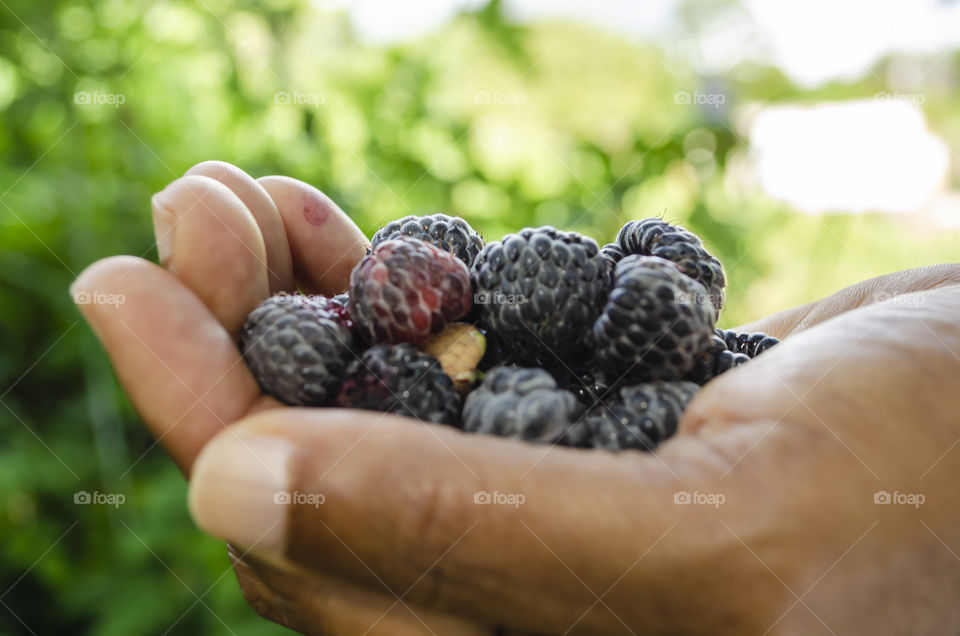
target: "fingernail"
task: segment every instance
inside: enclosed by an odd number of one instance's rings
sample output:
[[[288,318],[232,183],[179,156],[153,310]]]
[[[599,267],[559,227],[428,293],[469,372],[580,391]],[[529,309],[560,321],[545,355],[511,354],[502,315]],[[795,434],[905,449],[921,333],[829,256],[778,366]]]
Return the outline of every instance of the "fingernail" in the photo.
[[[284,495],[289,489],[289,462],[295,447],[288,441],[279,437],[256,436],[240,436],[225,432],[203,450],[194,465],[190,481],[189,508],[196,523],[207,533],[255,551],[283,553],[287,524],[286,515],[288,507]]]
[[[173,227],[174,216],[169,203],[164,201],[165,190],[153,195],[151,200],[152,208],[152,216],[160,265],[165,267],[168,263],[172,253]]]

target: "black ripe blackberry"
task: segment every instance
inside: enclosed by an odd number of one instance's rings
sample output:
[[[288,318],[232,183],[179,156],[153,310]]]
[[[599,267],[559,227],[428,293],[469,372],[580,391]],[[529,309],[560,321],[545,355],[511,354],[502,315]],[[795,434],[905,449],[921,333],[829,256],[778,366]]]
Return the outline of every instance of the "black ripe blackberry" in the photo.
[[[703,385],[715,377],[732,368],[748,362],[749,358],[744,354],[728,349],[727,344],[718,334],[722,331],[718,329],[712,338],[710,347],[698,357],[694,366],[684,378],[699,385]]]
[[[458,421],[460,398],[451,379],[447,376],[435,358],[420,351],[410,344],[377,345],[369,349],[349,365],[338,401],[341,406],[392,413],[418,419],[422,421],[456,425]]]
[[[478,365],[478,369],[485,372],[495,367],[502,366],[516,366],[515,356],[507,348],[497,336],[496,332],[489,329],[480,329],[486,339],[486,347],[484,355]]]
[[[609,260],[614,267],[625,255],[623,251],[617,243],[608,243],[600,248],[601,254]]]
[[[750,358],[752,358],[779,343],[779,339],[773,337],[761,332],[749,333],[739,333],[732,330],[726,330],[716,329],[715,334],[723,340],[728,350],[734,352],[743,354]]]
[[[329,299],[287,295],[277,295],[265,300],[249,314],[241,334],[241,348],[244,359],[264,392],[287,404],[302,406],[321,406],[329,403],[337,394],[349,358],[352,341],[350,330],[326,304]]]
[[[481,329],[487,340],[487,345],[484,356],[478,364],[478,370],[485,371],[500,366],[523,367],[557,368],[557,359],[550,355],[542,355],[537,352],[531,352],[508,345],[492,330],[488,329]]]
[[[655,257],[627,256],[616,267],[614,285],[607,303],[591,330],[597,359],[605,371],[612,374],[622,374],[639,381],[662,380],[680,380],[692,369],[697,359],[710,345],[716,314],[702,285],[681,273],[674,263]]]
[[[673,225],[658,217],[653,217],[640,220],[629,221],[619,230],[616,241],[625,255],[650,255],[655,248],[662,245],[673,245],[679,243],[687,243],[697,245],[702,245],[702,241],[693,233],[680,226]]]
[[[722,309],[724,301],[725,274],[721,263],[705,249],[698,236],[679,226],[670,224],[659,218],[655,217],[636,221],[630,221],[622,227],[617,236],[617,243],[625,255],[637,255],[656,256],[674,262],[684,274],[701,283],[705,288],[717,313]]]
[[[450,253],[457,257],[469,267],[484,245],[483,238],[462,218],[439,213],[430,215],[422,216],[410,215],[389,223],[376,232],[371,241],[372,247],[376,247],[381,242],[406,236],[422,240]]]
[[[724,344],[724,349],[734,352],[741,352],[741,344],[739,340],[739,334],[732,330],[723,330],[718,328],[714,330],[715,335],[721,339]]]
[[[613,396],[614,392],[616,376],[611,377],[592,364],[582,367],[570,369],[565,367],[559,370],[555,370],[554,376],[559,387],[572,393],[587,409],[591,408],[607,397]]]
[[[590,411],[586,418],[586,424],[590,434],[590,443],[593,447],[614,451],[633,449],[649,451],[676,432],[683,412],[690,401],[699,389],[698,385],[688,382],[657,382],[621,388],[615,397],[608,399]]]
[[[714,360],[714,376],[718,375],[732,368],[748,362],[750,358],[744,354],[727,351],[719,353]]]
[[[538,443],[580,446],[586,442],[586,427],[579,419],[584,408],[570,392],[558,389],[554,378],[544,369],[512,367],[497,367],[488,372],[482,384],[467,395],[462,414],[463,429],[467,431],[525,440]]]
[[[472,269],[476,303],[480,306],[483,325],[496,332],[503,345],[525,361],[563,359],[580,355],[586,347],[585,337],[607,299],[611,275],[610,265],[593,240],[572,232],[562,232],[552,227],[545,226],[540,228],[527,228],[500,241],[487,244],[477,257]]]

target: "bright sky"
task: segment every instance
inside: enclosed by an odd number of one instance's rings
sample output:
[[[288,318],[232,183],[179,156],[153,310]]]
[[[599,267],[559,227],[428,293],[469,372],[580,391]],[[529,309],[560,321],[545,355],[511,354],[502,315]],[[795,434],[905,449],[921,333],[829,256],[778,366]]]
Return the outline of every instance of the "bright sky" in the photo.
[[[927,129],[922,109],[922,88],[938,71],[938,65],[952,49],[960,47],[960,1],[939,0],[742,0],[742,8],[716,24],[704,24],[695,42],[678,37],[677,0],[504,0],[508,12],[521,22],[558,16],[591,23],[658,45],[672,54],[696,56],[688,61],[705,73],[722,73],[743,59],[756,58],[776,64],[798,84],[813,87],[834,80],[855,79],[869,72],[878,60],[891,53],[912,53],[929,57],[895,80],[915,91],[902,99],[872,99],[808,107],[776,106],[766,107],[754,120],[749,132],[754,167],[766,192],[807,212],[882,210],[892,212],[911,212],[936,207],[948,194],[944,189],[950,156],[947,146]],[[419,0],[410,4],[388,0],[314,0],[319,7],[347,9],[360,36],[373,42],[393,42],[413,37],[442,26],[459,11],[484,5],[486,0]]]
[[[799,83],[813,85],[832,79],[856,77],[864,73],[882,56],[891,52],[934,53],[960,44],[960,3],[938,0],[743,0],[745,10],[735,20],[736,24],[726,21],[720,26],[727,33],[737,33],[742,55],[759,55],[774,61]],[[646,40],[658,41],[667,48],[675,41],[677,0],[531,0],[504,0],[507,11],[517,19],[530,20],[548,17],[564,17],[589,22]],[[413,37],[441,26],[459,11],[484,5],[486,0],[418,0],[414,2],[398,2],[394,0],[314,0],[318,7],[348,9],[360,36],[373,41],[390,42]],[[726,60],[733,62],[739,56],[729,55]]]

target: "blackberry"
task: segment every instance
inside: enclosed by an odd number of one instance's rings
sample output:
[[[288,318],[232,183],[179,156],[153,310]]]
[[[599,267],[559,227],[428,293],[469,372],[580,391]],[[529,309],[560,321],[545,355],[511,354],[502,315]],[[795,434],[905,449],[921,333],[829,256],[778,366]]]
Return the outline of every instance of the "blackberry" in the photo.
[[[779,344],[780,340],[761,332],[756,332],[748,336],[743,351],[748,357],[753,358],[772,347]]]
[[[472,301],[470,276],[466,266],[454,256],[434,246],[417,239],[405,237],[399,239],[380,242],[351,272],[350,299],[350,313],[355,323],[356,330],[366,342],[374,343],[421,342],[434,333],[440,332],[449,323],[461,317],[470,309]]]
[[[478,369],[484,372],[498,366],[507,366],[511,364],[511,356],[494,332],[488,329],[480,329],[486,340],[486,346],[484,355],[478,365]]]
[[[468,223],[461,218],[438,213],[433,215],[420,216],[410,215],[389,223],[376,232],[371,240],[372,248],[385,241],[405,237],[417,238],[452,254],[462,260],[469,268],[484,245],[483,239]]]
[[[656,257],[627,256],[616,267],[614,285],[607,303],[592,329],[595,355],[605,370],[643,381],[656,380],[680,380],[692,368],[698,356],[709,347],[716,317],[703,286],[681,273],[674,263]]]
[[[601,254],[609,260],[614,267],[623,258],[625,254],[618,244],[614,243],[609,243],[601,247],[600,250]]]
[[[739,334],[731,330],[723,330],[718,328],[714,330],[714,334],[722,340],[725,349],[734,352],[741,352],[741,344],[739,341]]]
[[[659,218],[654,217],[637,221],[630,221],[622,227],[617,236],[617,243],[625,255],[635,255],[656,256],[674,262],[684,274],[701,283],[705,288],[717,313],[722,309],[725,297],[724,288],[726,284],[725,274],[721,263],[705,249],[698,236],[679,226],[670,224]]]
[[[688,382],[656,382],[621,388],[615,398],[606,400],[590,412],[585,419],[590,436],[590,444],[595,448],[617,451],[631,449],[651,451],[660,443],[675,434],[685,408],[699,389],[698,385]]]
[[[697,358],[695,365],[686,375],[685,379],[700,385],[705,384],[713,378],[734,367],[746,363],[749,359],[745,354],[730,350],[725,340],[715,333],[712,337],[710,347]],[[722,330],[716,330],[718,334]]]
[[[331,313],[349,329],[353,332],[355,325],[349,310],[349,295],[345,293],[333,297],[315,296],[310,297],[315,303],[325,310]]]
[[[593,240],[571,232],[562,232],[552,227],[528,228],[507,236],[501,241],[487,244],[475,261],[472,270],[476,301],[481,310],[482,322],[495,332],[505,347],[523,360],[567,358],[580,354],[586,347],[585,337],[607,299],[610,283],[610,267]]]
[[[607,397],[613,395],[616,377],[612,378],[601,370],[593,366],[570,369],[565,368],[554,376],[559,387],[572,393],[588,409],[593,407]]]
[[[502,366],[524,366],[523,356],[519,355],[516,350],[508,348],[494,330],[488,329],[480,329],[486,339],[486,349],[483,357],[478,364],[478,370],[485,372],[495,367]],[[539,362],[535,362],[529,366],[540,366]]]
[[[343,374],[351,355],[352,339],[350,331],[326,305],[327,299],[285,295],[276,295],[262,302],[250,313],[242,330],[240,345],[244,359],[264,392],[289,405],[308,406],[323,406],[337,396]]]
[[[732,352],[744,354],[751,359],[780,342],[777,338],[768,335],[762,332],[748,333],[739,333],[732,330],[715,329],[715,334],[723,340],[727,349]]]
[[[345,292],[329,298],[332,304],[344,309],[349,309],[349,292]]]
[[[374,345],[351,363],[347,369],[338,401],[341,406],[392,413],[418,419],[422,421],[457,425],[461,398],[454,387],[453,381],[447,376],[435,358],[418,350],[412,344]]]
[[[702,245],[702,241],[693,233],[680,226],[673,225],[658,217],[653,217],[627,222],[618,232],[616,242],[625,255],[650,255],[655,248],[660,245],[674,245],[678,243],[687,243],[695,245]]]
[[[462,414],[463,428],[467,431],[524,440],[537,443],[579,446],[586,444],[586,429],[580,419],[583,408],[571,392],[559,389],[553,377],[545,370],[536,368],[498,367],[488,372],[482,384],[467,395]]]
[[[727,351],[719,353],[714,360],[713,367],[713,372],[714,376],[718,375],[732,368],[748,362],[750,358],[744,354]]]

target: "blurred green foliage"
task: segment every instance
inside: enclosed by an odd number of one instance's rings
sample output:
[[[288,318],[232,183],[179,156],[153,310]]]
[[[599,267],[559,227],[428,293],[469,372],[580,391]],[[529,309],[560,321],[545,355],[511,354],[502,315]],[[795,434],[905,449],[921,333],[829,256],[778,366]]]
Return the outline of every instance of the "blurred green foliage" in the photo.
[[[755,68],[711,81],[729,97],[722,109],[675,103],[675,92],[696,90],[704,82],[653,48],[572,23],[550,22],[524,27],[504,23],[498,4],[460,17],[444,30],[401,45],[379,48],[356,40],[345,17],[296,2],[160,1],[6,0],[0,10],[0,390],[0,633],[84,633],[106,636],[169,633],[279,633],[243,603],[222,545],[196,531],[185,510],[185,483],[144,431],[113,379],[107,359],[68,298],[67,287],[83,266],[117,252],[154,258],[148,197],[197,162],[214,157],[235,163],[254,175],[282,172],[314,184],[338,201],[368,234],[385,221],[412,212],[442,209],[468,218],[489,239],[528,225],[550,224],[581,231],[605,243],[629,219],[662,214],[702,234],[727,267],[730,283],[726,326],[812,299],[864,277],[953,258],[957,235],[932,235],[903,221],[879,215],[810,217],[793,212],[736,177],[747,152],[731,114],[739,102],[861,97],[884,89],[880,76],[804,94],[772,68]],[[927,114],[952,147],[960,146],[956,102],[928,93]],[[74,505],[75,491],[123,493],[127,502],[119,507]]]

